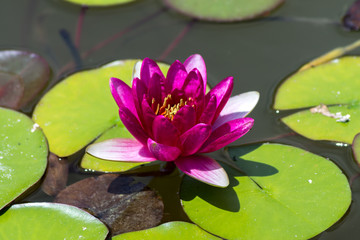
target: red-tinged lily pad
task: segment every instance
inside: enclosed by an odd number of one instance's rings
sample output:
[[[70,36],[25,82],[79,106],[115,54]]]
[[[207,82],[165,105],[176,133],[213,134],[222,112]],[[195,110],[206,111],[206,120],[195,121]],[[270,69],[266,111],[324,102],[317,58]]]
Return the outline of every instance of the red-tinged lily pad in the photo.
[[[0,209],[2,208],[11,202],[24,192],[37,183],[44,173],[47,165],[47,161],[48,149],[45,137],[38,125],[25,115],[10,109],[0,108],[0,194]]]
[[[193,224],[185,222],[181,222],[175,221],[177,222],[169,222],[156,227],[144,230],[126,233],[112,237],[112,240],[133,240],[146,239],[167,240],[169,239],[174,240],[192,239],[201,240],[217,240],[221,239],[206,232],[197,226]]]
[[[351,144],[355,135],[360,132],[360,95],[357,93],[360,88],[360,57],[344,57],[317,66],[306,70],[297,72],[285,80],[279,87],[276,93],[273,107],[277,110],[288,110],[302,108],[310,108],[290,115],[280,119],[294,131],[308,138],[316,140],[325,140],[345,142]]]
[[[358,0],[354,2],[350,7],[343,18],[342,21],[344,27],[349,30],[356,31],[360,30],[360,1]]]
[[[69,205],[50,203],[28,203],[26,204],[18,204],[14,205],[7,210],[0,217],[0,235],[2,240],[13,240],[17,239],[36,240],[53,240],[76,239],[99,240],[104,240],[108,234],[108,230],[103,223],[88,213],[78,208]]]
[[[45,60],[37,54],[33,53],[15,50],[6,50],[4,51],[0,51],[0,105],[3,106],[18,109],[24,106],[34,98],[47,84],[50,78],[50,70],[49,66]],[[10,95],[12,98],[8,99]]]
[[[135,1],[136,0],[63,0],[65,1],[80,5],[82,5],[94,7],[105,7],[114,5],[118,5],[128,3]]]
[[[51,196],[56,196],[61,190],[65,189],[67,182],[68,178],[69,166],[68,162],[64,159],[62,159],[51,153],[50,152],[48,159],[48,167],[45,176],[44,180],[41,187],[43,191],[47,194]]]
[[[185,212],[194,223],[209,232],[227,239],[308,239],[324,231],[340,219],[346,212],[351,202],[351,192],[347,178],[335,164],[329,160],[298,148],[277,144],[259,144],[229,148],[229,154],[233,160],[229,160],[236,167],[225,167],[230,179],[230,185],[224,189],[215,188],[187,177],[183,179],[180,195]]]
[[[0,106],[13,109],[16,109],[20,108],[21,99],[22,99],[24,92],[24,86],[23,82],[20,77],[14,74],[0,72]]]
[[[239,21],[251,19],[268,15],[270,12],[282,4],[285,0],[254,0],[250,1],[246,0],[227,0],[225,4],[223,0],[163,0],[165,4],[176,11],[194,18],[209,21],[226,22]]]
[[[116,61],[96,69],[76,73],[68,77],[51,89],[40,101],[37,105],[34,111],[33,116],[34,121],[39,124],[48,139],[50,151],[61,157],[68,156],[78,151],[84,147],[98,136],[119,122],[118,108],[110,92],[109,81],[110,77],[117,77],[129,84],[131,83],[133,70],[135,63],[139,60],[126,60],[122,61]],[[167,72],[168,66],[162,63],[161,65],[163,72]]]
[[[55,202],[68,204],[82,208],[90,212],[108,225],[112,231],[112,234],[118,234],[131,231],[135,231],[153,227],[160,223],[162,218],[164,205],[161,199],[157,193],[147,187],[143,183],[136,181],[132,178],[115,174],[105,174],[100,176],[88,178],[78,182],[66,188],[57,195]]]

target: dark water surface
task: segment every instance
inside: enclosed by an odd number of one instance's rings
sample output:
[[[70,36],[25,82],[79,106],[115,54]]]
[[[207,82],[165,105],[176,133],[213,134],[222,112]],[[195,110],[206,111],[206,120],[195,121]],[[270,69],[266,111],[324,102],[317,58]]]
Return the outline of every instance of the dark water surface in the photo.
[[[261,95],[260,102],[250,116],[256,120],[252,131],[232,145],[261,141],[283,135],[292,132],[278,119],[288,113],[283,112],[277,113],[271,108],[274,92],[279,83],[303,64],[332,49],[351,43],[359,38],[359,33],[349,32],[340,27],[340,19],[354,0],[289,0],[269,17],[259,20],[240,23],[222,24],[202,22],[195,22],[172,11],[165,9],[160,0],[142,0],[123,6],[103,8],[90,8],[85,12],[78,53],[71,50],[76,38],[76,28],[81,7],[58,0],[0,0],[0,49],[20,49],[38,53],[48,61],[53,71],[53,77],[47,90],[63,77],[73,72],[75,68],[63,68],[75,60],[78,69],[89,69],[117,59],[124,59],[149,57],[171,63],[176,59],[183,61],[191,54],[200,53],[206,60],[209,84],[214,85],[227,76],[232,75],[235,80],[233,94],[254,90],[259,91]],[[312,141],[296,135],[281,138],[275,141],[300,147],[331,159],[343,170],[349,179],[360,172],[352,157],[351,149],[347,146],[339,147],[333,143]],[[315,238],[323,240],[342,239],[360,239],[360,177],[352,184],[353,201],[349,211],[341,220],[329,229]],[[164,177],[157,177],[150,184],[159,191],[165,201],[165,213],[163,221],[187,220],[178,203],[177,189],[172,187],[180,181],[178,175],[174,174]],[[115,34],[125,30],[123,35],[99,49],[94,51],[82,60],[78,59],[79,55],[86,52]],[[69,184],[92,175],[78,170],[76,157],[71,169]],[[39,190],[23,201],[53,201]],[[172,50],[166,51],[173,41],[184,29],[189,30]],[[22,110],[30,114],[35,103]],[[359,49],[352,54],[360,53]]]

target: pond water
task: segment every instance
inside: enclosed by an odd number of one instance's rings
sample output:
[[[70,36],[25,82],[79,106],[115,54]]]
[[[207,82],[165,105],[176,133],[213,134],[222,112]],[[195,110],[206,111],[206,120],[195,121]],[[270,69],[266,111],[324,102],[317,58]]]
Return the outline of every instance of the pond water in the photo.
[[[294,145],[331,159],[342,169],[349,179],[360,172],[352,157],[351,147],[347,146],[341,147],[329,142],[313,141],[297,135],[288,135],[292,131],[279,121],[281,116],[286,116],[288,112],[276,112],[271,108],[275,90],[279,83],[305,63],[336,47],[347,45],[359,38],[359,33],[347,31],[341,27],[340,22],[342,16],[354,0],[288,0],[267,18],[239,23],[213,23],[194,21],[165,8],[160,0],[140,0],[134,3],[121,6],[101,8],[89,8],[85,14],[79,42],[79,52],[88,54],[78,65],[77,69],[89,69],[117,59],[128,59],[149,57],[171,63],[178,58],[181,62],[194,53],[200,53],[206,61],[209,85],[214,85],[227,76],[234,76],[234,94],[253,90],[260,91],[260,101],[250,116],[256,120],[252,131],[231,145],[236,145],[272,139],[276,142]],[[62,78],[76,70],[71,64],[75,58],[61,32],[67,31],[72,39],[76,39],[76,29],[81,7],[58,0],[3,0],[0,9],[0,29],[1,33],[0,49],[17,49],[35,52],[44,57],[50,64],[53,76],[47,90]],[[352,183],[353,202],[347,213],[338,223],[313,239],[329,240],[334,239],[359,239],[360,228],[356,226],[360,223],[360,177]],[[165,204],[165,211],[163,222],[174,220],[188,220],[178,203],[177,189],[171,187],[180,181],[178,175],[173,174],[168,176],[158,177],[152,180],[150,185],[162,194]],[[72,165],[68,184],[93,175],[78,168],[78,160],[83,151],[70,158]],[[52,198],[38,190],[21,201],[52,201]],[[94,46],[123,31],[123,35],[94,50]],[[37,100],[21,110],[30,115]],[[183,30],[187,31],[175,45],[170,46]],[[356,50],[351,54],[357,54],[360,50]]]

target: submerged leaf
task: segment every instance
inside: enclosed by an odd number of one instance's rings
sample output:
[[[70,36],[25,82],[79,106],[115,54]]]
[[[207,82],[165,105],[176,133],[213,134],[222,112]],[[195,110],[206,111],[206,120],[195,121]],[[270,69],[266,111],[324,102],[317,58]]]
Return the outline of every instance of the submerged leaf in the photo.
[[[108,233],[106,226],[97,219],[86,212],[74,207],[62,204],[46,203],[28,203],[26,204],[18,204],[14,205],[2,214],[0,218],[0,235],[2,240],[13,240],[17,239],[36,240],[40,239],[45,240],[83,239],[92,240],[100,240],[105,239]]]
[[[2,208],[12,201],[40,180],[44,173],[46,168],[47,162],[48,149],[45,136],[35,123],[25,115],[9,109],[0,108],[0,192],[0,209]]]
[[[175,10],[181,13],[198,19],[210,21],[226,22],[246,20],[268,15],[270,12],[282,4],[285,0],[254,0],[250,1],[244,0],[227,0],[225,5],[222,0],[164,0],[165,4]]]
[[[78,182],[66,188],[57,195],[55,202],[64,203],[82,208],[90,212],[108,225],[114,234],[119,234],[125,232],[140,230],[156,226],[162,219],[164,205],[161,199],[156,192],[150,189],[140,182],[135,181],[133,178],[114,174],[105,174],[100,176],[88,178]]]
[[[360,29],[360,1],[358,0],[352,4],[346,13],[342,20],[343,25],[346,29],[350,30],[357,31]]]
[[[0,105],[13,108],[18,109],[24,106],[35,97],[45,86],[48,82],[50,77],[50,69],[46,61],[41,57],[33,53],[15,50],[6,50],[4,51],[0,51]],[[3,96],[13,96],[12,104],[5,106]],[[5,91],[6,94],[1,93]]]
[[[221,189],[215,188],[194,180],[188,177],[184,177],[181,189],[181,200],[185,211],[191,220],[205,230],[224,238],[231,239],[308,239],[320,233],[328,228],[342,217],[351,203],[351,192],[347,179],[338,167],[330,161],[324,158],[295,147],[277,144],[260,144],[230,148],[229,153],[236,168],[226,167],[230,182],[229,188]]]

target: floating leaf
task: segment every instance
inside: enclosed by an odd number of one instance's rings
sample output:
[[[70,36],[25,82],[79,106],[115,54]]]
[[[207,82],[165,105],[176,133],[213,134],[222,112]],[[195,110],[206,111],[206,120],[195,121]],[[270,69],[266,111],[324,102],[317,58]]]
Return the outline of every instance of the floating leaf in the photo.
[[[122,172],[145,164],[144,162],[136,163],[128,162],[110,161],[97,158],[87,153],[86,152],[82,159],[80,164],[82,168],[87,169],[94,171],[105,172]],[[95,142],[100,142],[108,139],[117,138],[133,138],[133,136],[128,132],[124,126],[120,123],[111,128],[98,138]]]
[[[360,95],[358,93],[360,86],[359,75],[360,77],[360,58],[356,57],[343,57],[321,65],[302,71],[298,72],[291,76],[282,83],[278,89],[275,97],[274,108],[281,110],[304,108],[315,106],[322,104],[329,105],[342,104],[339,106],[329,107],[330,112],[334,114],[341,112],[341,116],[350,115],[350,121],[346,123],[339,122],[335,119],[316,113],[312,113],[308,110],[303,111],[289,116],[282,119],[282,121],[295,131],[304,136],[313,139],[320,140],[330,140],[351,143],[353,138],[360,130],[359,119],[360,115],[359,108]]]
[[[4,51],[0,51],[0,104],[7,107],[9,106],[2,103],[2,95],[1,91],[6,91],[5,96],[14,95],[19,98],[18,103],[13,106],[10,105],[11,108],[17,109],[25,105],[35,97],[45,86],[48,82],[50,77],[50,69],[46,61],[41,57],[33,53],[15,50],[6,50]]]
[[[358,134],[354,137],[354,139],[352,145],[352,149],[354,157],[357,163],[360,164],[360,133]]]
[[[93,177],[82,180],[68,187],[59,193],[54,201],[76,206],[88,210],[109,226],[113,234],[119,234],[124,232],[140,230],[156,226],[161,221],[163,213],[163,202],[156,192],[149,189],[143,183],[135,181],[133,178],[114,174],[105,174],[98,177]]]
[[[5,213],[0,216],[0,235],[2,240],[13,240],[17,239],[36,240],[40,239],[45,240],[83,239],[92,240],[98,240],[105,239],[108,233],[106,226],[97,219],[86,212],[74,207],[62,204],[46,203],[28,203],[26,204],[17,204],[8,209]]]
[[[204,231],[195,225],[190,223],[185,222],[181,222],[175,221],[177,222],[169,222],[153,228],[134,232],[127,233],[119,235],[112,237],[112,240],[128,240],[135,239],[133,240],[145,239],[168,240],[168,239],[175,240],[191,239],[202,240],[202,239],[207,240],[215,240],[220,239]]]
[[[20,108],[20,106],[21,100],[24,94],[24,85],[20,77],[16,75],[13,74],[0,72],[0,106],[7,107],[7,108],[16,109]]]
[[[198,19],[210,21],[228,22],[246,20],[267,15],[285,1],[283,0],[254,0],[250,1],[244,0],[227,0],[225,5],[223,0],[219,0],[164,0],[165,4],[175,10],[181,13]]]
[[[85,146],[106,130],[113,126],[119,121],[118,108],[110,92],[109,83],[110,77],[117,77],[130,84],[134,65],[137,60],[126,60],[122,61],[116,61],[96,69],[76,73],[66,78],[47,93],[40,101],[37,105],[33,114],[33,118],[42,128],[49,142],[50,151],[61,157],[68,156],[76,152]],[[169,66],[162,64],[160,66],[165,73]]]
[[[48,148],[45,137],[42,132],[33,121],[23,114],[9,109],[0,108],[0,192],[0,209],[2,208],[12,201],[36,183],[43,175],[45,171],[47,163]]]
[[[360,28],[360,1],[358,0],[354,2],[348,10],[342,20],[343,25],[346,29],[351,30],[358,31]]]
[[[61,190],[65,189],[67,183],[69,167],[67,162],[66,161],[59,158],[55,155],[51,153],[49,154],[48,160],[49,164],[46,172],[44,180],[41,187],[42,187],[43,192],[51,196],[56,196]]]
[[[329,160],[319,156],[294,147],[277,144],[260,144],[230,148],[229,153],[238,169],[226,167],[230,182],[229,187],[222,189],[216,188],[187,177],[184,178],[181,188],[181,197],[184,210],[192,221],[204,229],[223,238],[232,239],[308,239],[324,231],[341,218],[348,208],[351,202],[351,191],[347,180],[339,168]]]
[[[95,7],[105,7],[109,6],[122,4],[129,3],[134,1],[136,0],[65,0],[65,1],[80,5],[83,5]]]

